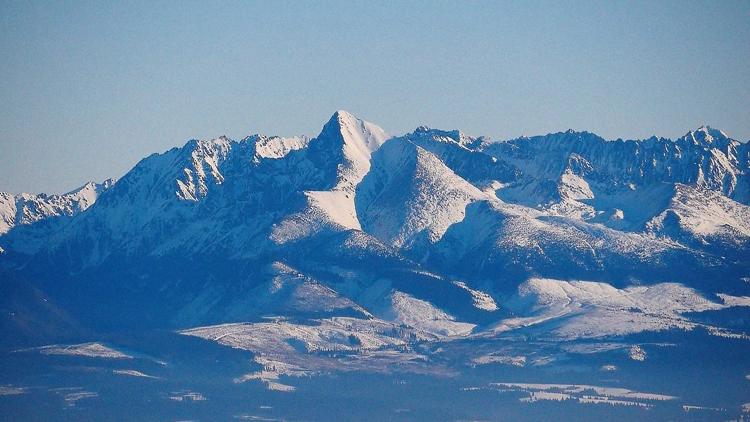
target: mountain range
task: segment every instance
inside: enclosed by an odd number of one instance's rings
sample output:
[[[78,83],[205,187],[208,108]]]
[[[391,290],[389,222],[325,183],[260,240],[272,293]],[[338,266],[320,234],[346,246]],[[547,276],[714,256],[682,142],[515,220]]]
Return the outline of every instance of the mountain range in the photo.
[[[2,346],[10,350],[61,343],[72,344],[135,331],[164,330],[250,352],[261,369],[237,375],[239,382],[258,380],[271,390],[294,391],[290,378],[333,372],[367,372],[446,373],[480,365],[550,366],[599,353],[623,353],[624,360],[643,361],[650,347],[640,336],[702,332],[713,341],[731,342],[727,350],[748,350],[750,275],[750,145],[705,125],[677,139],[607,140],[588,132],[571,131],[499,141],[421,126],[411,133],[393,137],[376,125],[337,110],[315,138],[252,135],[237,141],[226,137],[189,141],[183,146],[144,158],[120,179],[88,184],[62,195],[0,193],[0,285],[7,293],[1,303]],[[513,387],[542,398],[545,387]]]

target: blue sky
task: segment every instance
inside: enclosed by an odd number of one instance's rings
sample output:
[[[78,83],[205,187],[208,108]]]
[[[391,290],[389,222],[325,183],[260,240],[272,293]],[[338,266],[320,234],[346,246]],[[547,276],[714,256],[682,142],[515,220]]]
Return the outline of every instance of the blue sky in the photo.
[[[315,134],[336,109],[346,109],[399,135],[421,124],[503,139],[568,129],[589,130],[608,138],[676,137],[707,123],[741,140],[750,139],[750,1],[465,2],[279,2],[110,2],[28,2],[0,0],[0,191],[63,192],[89,181],[121,176],[142,157],[183,143],[188,139],[226,135],[237,139],[256,132],[282,135]]]

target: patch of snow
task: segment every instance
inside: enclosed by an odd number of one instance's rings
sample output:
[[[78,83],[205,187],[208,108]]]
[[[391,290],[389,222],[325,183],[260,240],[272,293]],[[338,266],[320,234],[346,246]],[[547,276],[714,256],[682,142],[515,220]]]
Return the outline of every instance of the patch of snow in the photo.
[[[457,322],[454,317],[437,308],[429,302],[421,300],[400,291],[394,291],[391,296],[392,305],[392,309],[395,315],[394,321],[416,328],[420,330],[442,336],[460,336],[470,334],[476,325],[471,323]]]
[[[591,385],[577,384],[555,384],[533,383],[504,383],[500,382],[489,384],[493,387],[533,392],[534,391],[557,392],[584,397],[595,397],[588,395],[583,395],[588,392],[592,392],[604,399],[612,398],[636,400],[661,401],[668,401],[677,399],[677,397],[668,395],[640,392],[618,387],[607,387]]]
[[[653,407],[653,405],[645,403],[634,401],[611,399],[607,397],[586,396],[578,398],[578,402],[582,404],[608,404],[614,406],[633,406],[638,407],[649,408]]]
[[[741,306],[746,307],[750,307],[750,296],[733,296],[725,294],[720,293],[716,295],[723,301],[726,306],[730,307]]]
[[[295,391],[296,387],[288,385],[273,381],[268,381],[267,383],[266,381],[267,388],[272,391],[291,392]]]
[[[279,159],[284,157],[292,151],[306,148],[310,141],[310,139],[304,136],[290,137],[280,137],[276,136],[270,137],[265,137],[257,136],[255,140],[255,156],[259,158],[274,159]]]
[[[488,364],[497,363],[515,366],[522,367],[526,365],[527,360],[526,356],[511,356],[494,354],[490,354],[477,357],[472,359],[471,362],[478,365],[484,365]]]
[[[392,345],[404,345],[406,341],[398,335],[394,336],[396,325],[374,319],[367,320],[345,317],[335,317],[311,321],[316,325],[296,324],[284,321],[253,323],[236,323],[196,328],[182,331],[179,333],[208,339],[235,348],[273,355],[282,352],[293,352],[300,349],[305,352],[326,351],[347,351],[370,350]]]
[[[621,343],[607,342],[602,342],[590,343],[569,344],[564,344],[560,347],[566,352],[580,354],[592,354],[606,352],[625,348],[627,345]]]
[[[6,396],[26,394],[28,391],[28,389],[24,387],[17,387],[10,385],[6,385],[4,386],[0,386],[0,396]]]
[[[683,405],[682,408],[686,413],[688,413],[692,411],[707,411],[722,412],[726,412],[726,408],[719,408],[702,406],[690,405]]]
[[[114,374],[127,376],[138,377],[156,379],[159,378],[154,376],[148,375],[146,374],[137,370],[128,369],[122,370],[116,370],[118,369],[114,370],[113,371]]]
[[[716,303],[705,298],[692,289],[676,283],[664,283],[647,286],[635,286],[619,289],[605,283],[581,281],[568,281],[533,278],[519,286],[517,295],[504,305],[521,316],[505,319],[496,324],[492,331],[500,332],[551,323],[550,333],[555,336],[568,339],[581,338],[592,338],[623,335],[645,331],[659,331],[671,329],[692,330],[700,325],[713,334],[726,336],[735,334],[728,331],[691,322],[683,313],[717,310],[746,304],[745,299],[722,295],[723,303]]]
[[[65,402],[66,406],[71,407],[75,407],[78,401],[86,399],[94,398],[98,397],[98,393],[84,390],[80,387],[70,387],[68,388],[61,388],[51,389],[50,391],[62,396],[62,397]]]
[[[334,317],[293,323],[278,317],[271,322],[224,324],[181,331],[180,334],[195,336],[227,346],[253,352],[255,361],[263,366],[261,370],[247,374],[234,380],[239,383],[254,380],[262,381],[269,388],[278,386],[280,376],[296,377],[343,371],[391,372],[395,366],[407,372],[445,373],[443,365],[427,366],[427,357],[409,350],[409,343],[419,341],[434,341],[440,337],[422,331],[373,318],[363,319],[344,317]]]
[[[346,229],[361,230],[361,227],[357,217],[354,202],[354,195],[343,191],[310,191],[305,193],[311,200],[313,206],[323,212],[330,220]]]
[[[94,392],[84,391],[79,392],[71,393],[64,396],[64,400],[69,407],[75,407],[78,401],[85,399],[94,398],[98,397],[98,393]]]
[[[629,356],[631,360],[638,361],[642,362],[646,360],[647,354],[640,346],[636,345],[635,345],[630,348],[629,352]]]
[[[28,349],[20,350],[23,351],[37,351],[42,354],[47,355],[79,356],[96,358],[117,359],[131,359],[133,357],[99,343],[93,342],[91,343],[86,343],[70,345],[51,345]]]
[[[206,401],[207,399],[202,393],[198,392],[194,392],[189,390],[182,391],[172,392],[168,399],[179,402],[190,401]]]
[[[563,393],[552,392],[542,391],[531,391],[528,397],[521,398],[519,401],[532,403],[538,401],[546,400],[547,401],[561,401],[573,399],[573,396]]]
[[[595,197],[589,185],[583,177],[575,174],[568,170],[561,177],[560,181],[561,187],[560,187],[563,197],[574,200],[591,199]]]
[[[499,308],[493,298],[488,294],[484,292],[478,290],[472,289],[465,283],[460,281],[453,281],[453,284],[467,291],[471,294],[476,308],[488,311],[495,311],[499,309]]]

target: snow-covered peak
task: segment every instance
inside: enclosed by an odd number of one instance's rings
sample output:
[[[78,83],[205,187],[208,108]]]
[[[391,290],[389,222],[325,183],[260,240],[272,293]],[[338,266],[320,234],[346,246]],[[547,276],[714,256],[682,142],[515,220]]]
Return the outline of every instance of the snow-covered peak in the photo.
[[[338,110],[332,116],[323,128],[321,135],[333,133],[340,134],[345,145],[348,145],[357,150],[366,151],[370,153],[378,149],[390,136],[380,127],[370,122],[358,118],[349,112],[342,110]]]
[[[225,137],[189,141],[185,146],[143,159],[91,208],[53,238],[37,241],[53,252],[76,249],[93,252],[80,260],[82,266],[94,266],[113,254],[145,254],[158,257],[176,253],[197,253],[248,258],[356,231],[416,259],[425,259],[440,242],[451,254],[477,247],[476,256],[497,256],[499,260],[523,260],[525,256],[563,256],[572,261],[593,250],[576,268],[587,269],[597,266],[602,246],[588,247],[599,240],[602,224],[612,230],[605,235],[635,244],[651,242],[621,232],[645,233],[644,224],[662,214],[672,201],[675,182],[711,190],[731,201],[750,202],[746,149],[706,147],[660,139],[641,141],[607,141],[593,133],[570,131],[491,144],[459,132],[418,127],[413,133],[391,140],[381,128],[344,111],[335,111],[316,138],[250,136],[238,142]],[[91,205],[99,191],[92,184],[70,193],[83,208]],[[704,127],[694,134],[719,139],[720,132]],[[671,231],[654,229],[647,233],[677,238]],[[570,219],[546,224],[536,216]],[[475,234],[491,224],[499,228],[481,236]],[[474,211],[477,202],[494,205]],[[500,253],[493,244],[511,245]],[[465,228],[446,236],[452,226]],[[714,220],[725,223],[718,209]],[[8,220],[15,225],[15,207]],[[502,202],[505,212],[492,208]],[[630,254],[631,248],[611,254]],[[476,268],[490,268],[479,260]]]
[[[34,194],[22,193],[14,195],[10,193],[0,193],[0,235],[5,234],[18,225],[29,225],[52,218],[65,216],[70,217],[84,211],[94,204],[100,195],[115,184],[115,179],[108,179],[102,183],[88,182],[80,187],[62,195]]]
[[[598,142],[605,141],[605,139],[593,133],[586,131],[579,131],[572,129],[567,129],[569,130],[548,135],[546,136],[553,138],[554,141],[581,142]]]
[[[177,194],[180,199],[196,202],[207,195],[210,184],[221,184],[225,180],[219,168],[232,149],[234,141],[224,136],[208,140],[191,140],[182,150],[184,154],[189,154],[189,165],[183,168],[183,178],[177,180]]]
[[[720,147],[732,141],[725,132],[706,125],[704,125],[695,130],[690,131],[676,141],[687,141],[695,145],[706,146],[716,146]]]
[[[100,184],[92,181],[88,182],[82,186],[74,190],[62,195],[62,197],[67,197],[79,204],[78,206],[80,210],[84,210],[92,205],[97,199],[100,194],[115,185],[116,179],[110,178]]]
[[[372,123],[360,119],[348,112],[339,109],[324,126],[319,136],[314,140],[310,142],[310,158],[326,166],[332,164],[336,165],[337,180],[334,189],[339,190],[351,190],[359,183],[370,168],[370,156],[375,151],[390,137],[383,129]]]
[[[310,141],[308,137],[304,136],[286,137],[280,137],[276,136],[268,137],[256,135],[252,139],[255,145],[255,158],[260,159],[264,158],[271,159],[279,159],[284,157],[292,151],[306,148]]]
[[[475,148],[483,142],[484,138],[476,138],[469,136],[458,130],[447,131],[443,130],[429,128],[426,126],[418,126],[412,134],[411,134],[405,136],[421,144],[426,141],[429,141],[441,143],[450,143],[458,145],[466,149],[471,149]]]

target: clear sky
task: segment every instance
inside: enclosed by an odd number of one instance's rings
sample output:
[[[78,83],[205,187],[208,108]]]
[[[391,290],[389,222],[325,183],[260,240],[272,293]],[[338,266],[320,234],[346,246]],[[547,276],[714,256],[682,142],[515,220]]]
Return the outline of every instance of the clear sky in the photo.
[[[742,141],[750,138],[750,1],[444,2],[350,2],[292,1],[226,2],[150,1],[144,2],[0,1],[0,191],[63,192],[89,181],[121,176],[144,156],[183,144],[188,139],[226,135],[237,139],[256,132],[272,135],[316,134],[335,109],[345,109],[380,125],[393,135],[408,132],[420,124],[502,139],[569,129],[588,130],[609,138],[676,137],[707,123]]]

